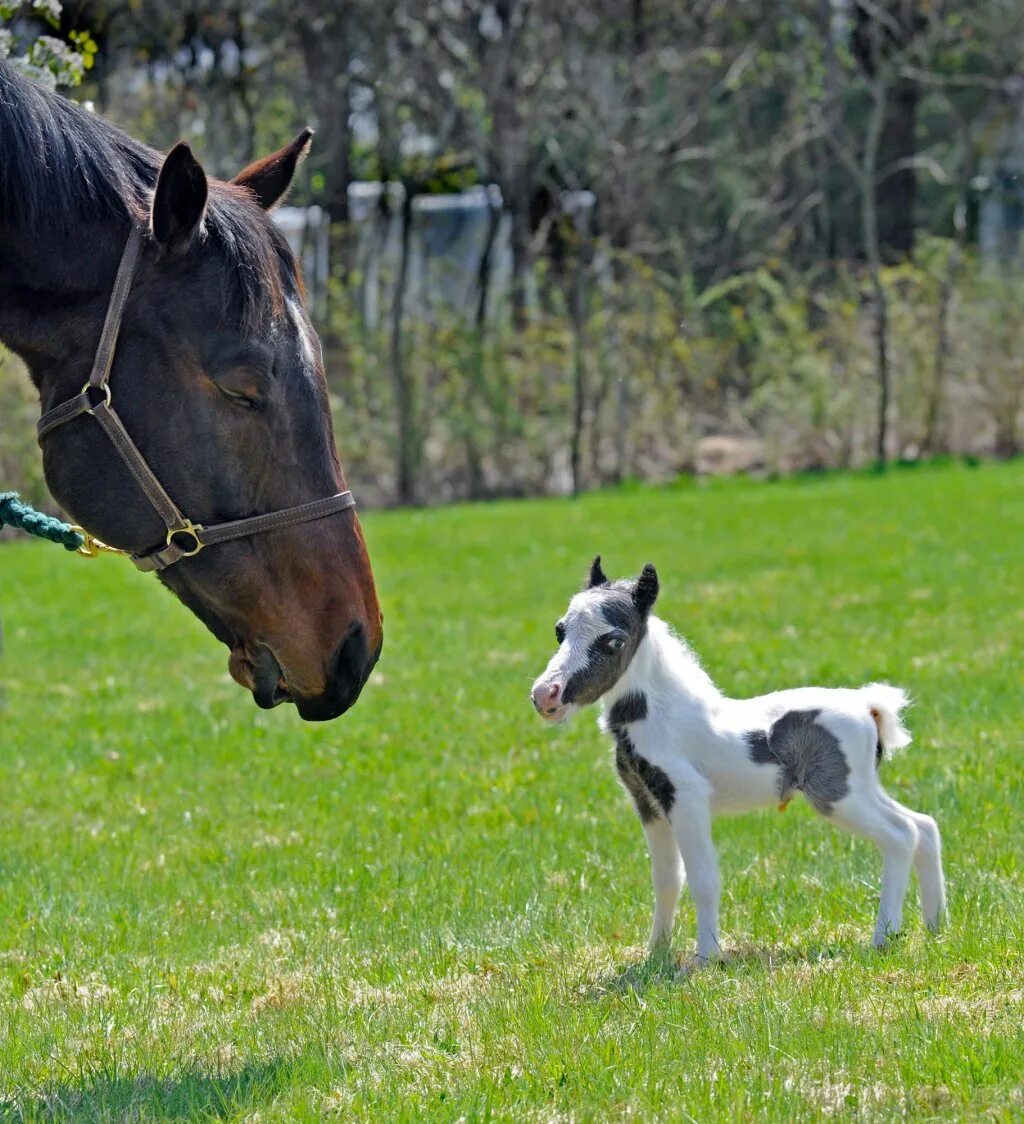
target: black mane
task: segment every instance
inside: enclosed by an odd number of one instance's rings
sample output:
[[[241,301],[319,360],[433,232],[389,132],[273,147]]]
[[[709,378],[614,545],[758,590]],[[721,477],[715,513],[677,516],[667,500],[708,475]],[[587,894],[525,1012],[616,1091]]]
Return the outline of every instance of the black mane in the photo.
[[[133,139],[120,129],[70,100],[32,84],[9,63],[0,59],[0,220],[19,223],[31,231],[66,233],[79,223],[100,220],[148,222],[150,198],[162,160],[161,154]],[[255,327],[277,313],[283,305],[283,279],[292,269],[286,241],[245,190],[210,178],[208,203],[204,225],[206,237],[221,251],[237,286],[243,320]]]

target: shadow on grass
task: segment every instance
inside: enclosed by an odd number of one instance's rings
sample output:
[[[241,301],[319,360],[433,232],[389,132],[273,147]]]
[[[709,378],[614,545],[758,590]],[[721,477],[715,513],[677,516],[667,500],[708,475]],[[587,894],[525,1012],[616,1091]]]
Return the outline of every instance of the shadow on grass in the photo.
[[[100,1074],[84,1075],[79,1081],[54,1084],[31,1090],[0,1104],[0,1122],[42,1120],[108,1121],[114,1120],[163,1119],[173,1120],[214,1119],[245,1113],[263,1106],[284,1089],[297,1074],[299,1061],[278,1058],[265,1062],[248,1064],[231,1076],[213,1077],[197,1073],[185,1073],[164,1079],[143,1075],[132,1077],[109,1077]]]
[[[633,991],[640,996],[651,987],[684,983],[695,974],[694,962],[669,951],[656,951],[643,960],[617,966],[615,970],[593,981],[582,993],[584,999],[596,999],[606,995]],[[784,966],[801,965],[812,966],[841,959],[846,951],[838,942],[800,948],[746,944],[725,949],[719,958],[700,968],[700,972],[741,974],[750,971],[772,971]]]

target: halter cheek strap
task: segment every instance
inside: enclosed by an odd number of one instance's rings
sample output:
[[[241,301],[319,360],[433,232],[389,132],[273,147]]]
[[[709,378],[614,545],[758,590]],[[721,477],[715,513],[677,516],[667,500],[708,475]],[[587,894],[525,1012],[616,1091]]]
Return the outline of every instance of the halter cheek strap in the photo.
[[[84,415],[94,417],[167,529],[166,542],[147,551],[130,555],[136,566],[142,571],[159,571],[210,546],[319,519],[355,506],[355,498],[349,490],[308,503],[261,515],[205,527],[186,518],[154,474],[113,407],[109,379],[124,311],[145,236],[144,228],[134,224],[120,261],[89,379],[79,394],[44,414],[38,422],[37,436],[40,443],[55,429]]]

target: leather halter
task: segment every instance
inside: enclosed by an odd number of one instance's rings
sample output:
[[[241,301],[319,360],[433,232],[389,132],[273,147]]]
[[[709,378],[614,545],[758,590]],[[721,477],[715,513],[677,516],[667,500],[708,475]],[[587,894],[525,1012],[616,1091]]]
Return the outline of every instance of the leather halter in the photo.
[[[356,506],[350,490],[308,503],[257,516],[222,523],[206,527],[185,517],[155,476],[113,407],[109,380],[120,327],[128,295],[145,236],[144,228],[134,223],[122,255],[89,379],[79,394],[44,414],[38,422],[37,437],[40,442],[55,429],[83,415],[90,415],[96,419],[168,530],[165,543],[150,550],[130,555],[134,564],[142,571],[162,571],[181,559],[194,556],[206,547],[322,518]]]

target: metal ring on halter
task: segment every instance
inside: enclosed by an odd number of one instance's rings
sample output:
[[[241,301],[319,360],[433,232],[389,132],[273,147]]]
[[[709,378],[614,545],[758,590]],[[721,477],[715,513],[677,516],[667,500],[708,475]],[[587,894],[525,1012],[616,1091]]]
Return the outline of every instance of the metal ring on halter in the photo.
[[[110,384],[105,382],[98,386],[88,381],[80,392],[88,398],[90,390],[102,390],[104,395],[103,401],[93,404],[89,398],[90,403],[89,407],[85,412],[91,415],[99,405],[111,406],[112,398],[112,394]]]
[[[185,525],[168,530],[166,541],[167,546],[177,546],[180,551],[182,547],[174,542],[175,536],[182,534],[190,535],[196,543],[195,549],[182,551],[182,557],[193,557],[205,548],[206,544],[202,541],[200,534],[204,529],[202,525],[187,520]]]

